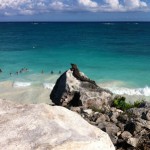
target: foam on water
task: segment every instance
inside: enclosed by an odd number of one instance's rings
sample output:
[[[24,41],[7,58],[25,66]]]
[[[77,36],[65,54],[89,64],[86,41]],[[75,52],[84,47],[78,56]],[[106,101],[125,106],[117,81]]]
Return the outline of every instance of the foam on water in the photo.
[[[43,85],[44,89],[48,89],[52,90],[54,86],[54,84],[52,83],[43,83]]]
[[[150,87],[146,86],[145,88],[137,88],[133,89],[127,88],[118,87],[120,88],[116,87],[111,88],[113,87],[107,87],[107,89],[108,89],[115,94],[124,95],[124,94],[129,95],[133,96],[131,95],[145,96],[150,96]]]
[[[19,82],[17,81],[13,83],[13,86],[14,88],[27,87],[31,86],[31,82]]]

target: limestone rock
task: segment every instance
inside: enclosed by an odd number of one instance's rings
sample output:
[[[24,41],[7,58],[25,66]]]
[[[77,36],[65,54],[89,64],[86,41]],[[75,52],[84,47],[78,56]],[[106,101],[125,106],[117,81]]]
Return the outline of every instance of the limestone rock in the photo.
[[[104,114],[100,114],[100,115],[96,121],[97,124],[101,123],[106,121],[106,116]]]
[[[125,131],[121,134],[122,139],[127,140],[132,137],[132,134],[130,132],[126,131]]]
[[[146,115],[146,118],[149,122],[150,120],[150,110],[149,110]]]
[[[146,120],[140,118],[136,118],[137,123],[143,127],[144,127],[150,130],[150,121],[146,121]]]
[[[150,106],[149,108],[147,107],[143,107],[145,108],[132,108],[126,111],[131,115],[133,116],[131,117],[133,117],[136,118],[134,117],[139,118],[146,119],[146,113],[150,110]]]
[[[93,113],[92,109],[86,109],[82,111],[86,113],[89,115],[92,115]]]
[[[89,107],[95,107],[99,109],[101,109],[105,104],[105,106],[110,104],[112,99],[112,93],[109,91],[105,89],[103,89],[96,85],[96,83],[88,78],[82,73],[78,71],[78,76],[82,77],[81,78],[74,76],[74,71],[72,68],[62,74],[58,79],[50,95],[50,99],[57,105],[70,106],[84,106],[88,108]]]
[[[115,150],[115,149],[108,135],[99,129],[91,125],[86,121],[80,117],[77,113],[71,111],[63,107],[57,106],[51,106],[44,104],[34,104],[26,105],[16,104],[4,100],[0,100],[0,150],[34,150],[32,149],[40,150],[100,150],[98,149],[107,150]]]
[[[106,134],[107,132],[110,137],[114,145],[115,143],[116,145],[117,139],[118,141],[117,134],[119,131],[119,127],[118,127],[114,124],[110,122],[102,122],[98,124],[98,128],[99,128],[106,132]]]
[[[134,138],[132,137],[128,139],[127,142],[129,144],[133,146],[133,147],[137,147],[139,140],[138,138]]]

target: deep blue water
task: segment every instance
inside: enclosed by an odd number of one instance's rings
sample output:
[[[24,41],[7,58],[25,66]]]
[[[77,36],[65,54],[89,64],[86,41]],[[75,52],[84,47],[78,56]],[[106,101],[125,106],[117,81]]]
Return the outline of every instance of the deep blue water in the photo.
[[[88,76],[99,83],[108,82],[110,85],[115,83],[119,86],[139,88],[140,87],[150,86],[150,23],[110,23],[46,23],[0,23],[0,68],[4,71],[0,75],[0,80],[25,80],[36,81],[36,77],[35,74],[39,74],[43,69],[45,75],[51,76],[50,71],[53,70],[57,75],[59,70],[64,71],[70,68],[70,63],[76,63],[83,72]],[[29,72],[18,75],[14,74],[10,77],[9,73],[18,71],[24,67],[28,68]],[[37,80],[41,80],[38,77]]]

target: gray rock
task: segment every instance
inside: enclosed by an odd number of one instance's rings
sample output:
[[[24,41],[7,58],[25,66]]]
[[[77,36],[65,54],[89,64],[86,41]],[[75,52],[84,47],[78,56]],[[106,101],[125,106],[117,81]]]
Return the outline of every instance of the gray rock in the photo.
[[[96,121],[97,125],[98,124],[102,122],[105,122],[106,120],[106,116],[104,114],[100,114],[100,115]]]
[[[117,142],[118,141],[118,137],[114,135],[110,135],[110,138],[113,144],[115,145]]]
[[[105,125],[106,127],[107,122],[101,122],[98,124],[98,128],[104,131],[105,129]]]
[[[82,111],[88,114],[88,115],[92,115],[93,113],[92,109],[85,109]]]
[[[117,135],[117,132],[120,131],[119,127],[117,127],[114,123],[108,122],[105,126],[105,128],[106,132],[110,135]]]
[[[137,147],[139,140],[138,138],[130,137],[127,141],[127,143],[133,146],[133,147]]]
[[[113,114],[110,119],[111,119],[112,122],[117,123],[118,121],[116,117],[116,114]]]
[[[110,122],[102,122],[98,124],[98,128],[99,128],[106,132],[110,137],[114,145],[115,144],[116,144],[118,139],[117,134],[119,131],[120,130],[119,127],[118,127],[114,124]]]
[[[95,82],[87,78],[84,74],[80,72],[80,76],[88,80],[86,81],[84,81],[80,80],[74,76],[73,72],[70,68],[69,70],[62,74],[57,81],[50,95],[50,97],[53,102],[54,103],[58,105],[69,106],[78,106],[82,105],[86,107],[86,108],[90,107],[94,107],[100,109],[104,106],[109,105],[111,104],[112,100],[112,93],[109,91],[105,89],[103,89],[96,85]],[[88,82],[88,81],[92,81],[93,82]]]
[[[124,131],[124,128],[125,124],[118,122],[120,123],[117,123],[118,128],[119,127],[122,132]]]
[[[112,106],[111,111],[110,120],[115,123],[119,122],[118,121],[118,119],[117,119],[120,115],[121,114],[124,112],[120,110],[113,107]]]
[[[80,114],[81,112],[81,108],[79,107],[71,107],[70,110],[76,112]]]
[[[123,124],[127,123],[128,120],[129,122],[129,118],[127,114],[123,114],[123,113],[119,115],[117,119],[119,121],[122,123],[125,123]]]
[[[146,120],[150,121],[150,109],[146,114]]]
[[[150,108],[132,108],[126,111],[128,112],[128,113],[131,117],[138,118],[146,119],[145,115],[149,110]]]
[[[124,139],[126,141],[133,136],[132,135],[130,132],[126,131],[124,131],[121,135],[122,139]]]
[[[136,122],[135,123],[135,129],[136,133],[134,134],[139,133],[142,131],[142,127],[140,123]]]
[[[57,106],[51,106],[44,104],[35,104],[25,105],[15,104],[11,102],[0,100],[0,149],[3,150],[35,150],[33,149],[40,150],[101,150],[99,149],[106,150],[115,150],[115,149],[109,137],[106,133],[95,127],[89,124],[88,122],[81,118],[81,116],[76,113],[69,110],[63,107]]]
[[[150,121],[149,121],[139,118],[134,119],[137,121],[135,122],[139,122],[137,123],[143,127],[148,128],[146,129],[150,129]]]

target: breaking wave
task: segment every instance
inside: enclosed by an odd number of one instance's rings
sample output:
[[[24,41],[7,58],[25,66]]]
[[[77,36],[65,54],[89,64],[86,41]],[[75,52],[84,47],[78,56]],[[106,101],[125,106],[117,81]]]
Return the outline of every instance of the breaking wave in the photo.
[[[44,83],[43,85],[44,89],[48,89],[52,90],[54,86],[54,84],[52,83]]]
[[[27,87],[31,86],[31,82],[17,82],[19,81],[13,83],[13,87],[17,88],[22,87]]]
[[[133,96],[131,95],[146,96],[150,96],[150,87],[147,86],[143,88],[133,88],[117,87],[110,87],[110,85],[106,86],[99,86],[101,87],[109,89],[109,90],[115,94],[122,95],[128,95]],[[52,90],[55,84],[51,82],[47,82],[43,83],[42,82],[38,84],[36,84],[33,82],[25,82],[15,81],[17,82],[13,82],[13,87],[16,88],[29,87],[33,85],[40,86],[44,88],[44,89],[48,89]]]
[[[115,94],[122,95],[126,94],[127,95],[133,95],[146,96],[150,96],[150,87],[146,86],[145,88],[140,88],[132,89],[119,87],[118,89],[118,87],[114,88],[109,88],[108,86],[107,90],[108,89]]]

